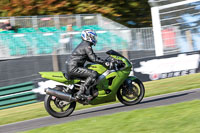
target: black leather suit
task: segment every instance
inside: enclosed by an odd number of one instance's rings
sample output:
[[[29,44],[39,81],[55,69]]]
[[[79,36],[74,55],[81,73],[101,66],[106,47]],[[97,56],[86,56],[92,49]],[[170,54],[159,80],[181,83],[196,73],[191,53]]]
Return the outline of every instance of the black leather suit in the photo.
[[[85,62],[87,61],[104,65],[105,61],[96,56],[94,52],[93,51],[92,47],[92,43],[91,43],[87,41],[82,41],[75,49],[72,53],[67,63],[67,73],[70,78],[82,78],[86,79],[84,85],[84,87],[88,88],[89,86],[95,82],[98,76],[98,73],[95,71],[85,68],[84,67]]]

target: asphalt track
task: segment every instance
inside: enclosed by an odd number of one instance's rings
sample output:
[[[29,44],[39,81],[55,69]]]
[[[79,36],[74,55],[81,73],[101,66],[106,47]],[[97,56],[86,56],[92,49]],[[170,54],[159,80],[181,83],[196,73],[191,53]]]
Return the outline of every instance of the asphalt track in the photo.
[[[161,95],[145,98],[143,99],[141,103],[136,105],[130,106],[125,106],[120,103],[108,105],[97,107],[76,111],[71,115],[69,117],[57,119],[50,116],[46,117],[38,118],[10,124],[0,126],[0,133],[14,133],[33,129],[52,125],[64,123],[81,119],[97,116],[99,116],[111,114],[119,112],[128,111],[138,109],[148,108],[150,107],[161,106],[178,103],[186,101],[190,101],[196,99],[200,99],[200,87],[199,89],[195,89],[183,91],[172,93]]]

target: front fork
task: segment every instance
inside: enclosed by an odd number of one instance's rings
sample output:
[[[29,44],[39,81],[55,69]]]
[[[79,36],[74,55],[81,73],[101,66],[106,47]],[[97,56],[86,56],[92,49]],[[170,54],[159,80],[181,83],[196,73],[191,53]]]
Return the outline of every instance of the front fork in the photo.
[[[124,82],[122,86],[123,87],[122,91],[122,95],[125,96],[133,94],[134,96],[138,96],[138,91],[136,86],[132,83],[134,80],[138,80],[137,77],[133,76],[131,76],[127,78]]]

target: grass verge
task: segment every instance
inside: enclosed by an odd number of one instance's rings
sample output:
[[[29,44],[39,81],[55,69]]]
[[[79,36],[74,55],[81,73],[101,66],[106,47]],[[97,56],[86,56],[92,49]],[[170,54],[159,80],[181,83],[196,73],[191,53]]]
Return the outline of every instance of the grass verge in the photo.
[[[200,103],[199,105],[200,100],[196,100],[187,102],[165,106],[143,109],[133,111],[117,113],[115,114],[104,116],[90,118],[62,124],[58,125],[31,130],[24,133],[58,133],[63,132],[75,133],[79,132],[84,133],[130,133],[136,132],[143,133],[170,133],[170,132],[174,133],[178,132],[185,133],[195,133],[200,132],[200,112],[199,114],[200,107]]]
[[[195,74],[178,77],[165,79],[161,80],[153,81],[144,83],[146,90],[145,97],[147,97],[162,94],[179,91],[184,90],[192,89],[196,88],[200,88],[200,73],[196,74]],[[48,116],[48,114],[45,110],[43,104],[43,102],[39,102],[39,103],[32,104],[19,107],[12,108],[3,110],[0,110],[0,125],[16,122],[20,121],[27,120],[40,117]],[[89,105],[85,106],[78,104],[76,110],[83,109],[83,108],[96,107]],[[100,104],[102,105],[98,105],[96,106],[106,105],[104,104]],[[111,102],[114,103],[119,102],[117,101],[115,102]],[[111,104],[112,103],[108,103],[106,104]]]

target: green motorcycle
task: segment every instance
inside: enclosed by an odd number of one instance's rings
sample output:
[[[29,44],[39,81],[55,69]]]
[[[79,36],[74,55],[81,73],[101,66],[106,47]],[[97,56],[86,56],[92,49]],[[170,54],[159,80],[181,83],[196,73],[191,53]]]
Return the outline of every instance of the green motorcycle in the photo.
[[[137,77],[133,76],[129,76],[131,71],[132,65],[129,60],[114,50],[111,50],[106,52],[109,55],[107,59],[112,65],[108,68],[105,67],[99,64],[87,64],[86,67],[95,71],[100,75],[97,80],[96,84],[90,87],[85,93],[86,98],[76,99],[76,94],[79,90],[81,85],[84,83],[84,79],[69,79],[66,73],[60,72],[39,72],[43,78],[53,80],[63,84],[58,85],[54,88],[49,88],[45,89],[46,94],[44,102],[45,108],[50,115],[54,117],[60,118],[69,116],[74,110],[76,106],[76,101],[84,105],[88,104],[93,105],[101,104],[103,103],[116,101],[116,96],[119,101],[125,105],[133,105],[139,103],[143,98],[145,93],[145,89],[143,84]]]

